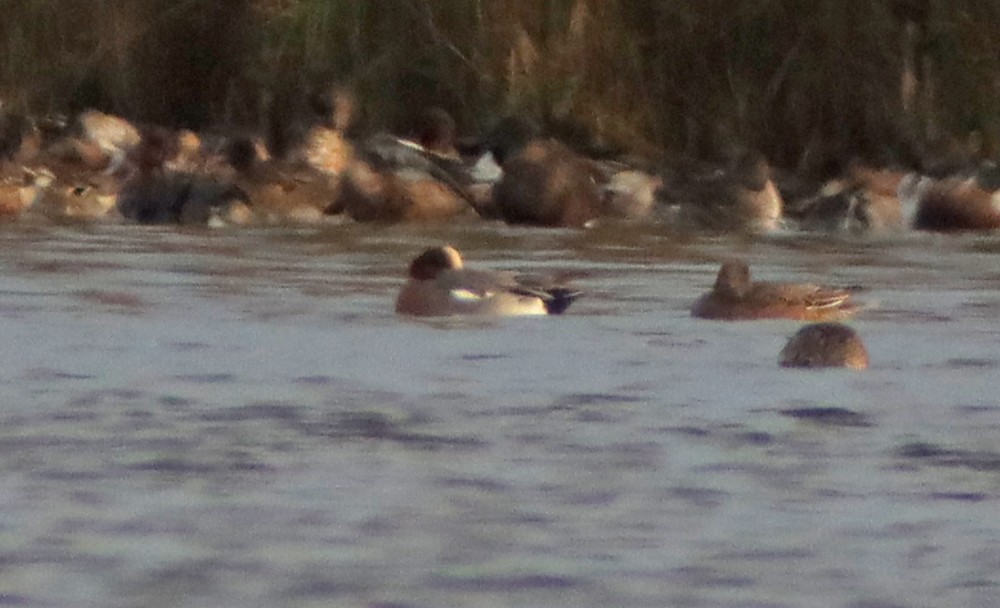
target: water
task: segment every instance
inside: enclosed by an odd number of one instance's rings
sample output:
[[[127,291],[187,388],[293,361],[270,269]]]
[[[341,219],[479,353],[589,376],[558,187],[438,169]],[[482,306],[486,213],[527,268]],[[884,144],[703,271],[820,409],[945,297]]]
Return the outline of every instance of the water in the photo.
[[[877,241],[796,235],[761,238],[679,238],[657,227],[610,226],[584,232],[517,229],[488,223],[440,228],[351,226],[203,231],[108,225],[62,226],[17,223],[0,226],[0,606],[193,607],[347,606],[381,608],[457,606],[844,607],[994,606],[1000,604],[1000,412],[997,344],[1000,339],[1000,237],[907,235]],[[759,278],[868,286],[866,309],[853,324],[868,345],[873,367],[868,372],[783,370],[777,366],[778,351],[799,324],[789,321],[728,324],[690,319],[686,309],[712,283],[719,260],[731,254],[746,257]],[[391,307],[407,261],[424,247],[447,242],[463,249],[469,265],[566,273],[588,293],[564,317],[465,322],[418,322],[394,317]]]

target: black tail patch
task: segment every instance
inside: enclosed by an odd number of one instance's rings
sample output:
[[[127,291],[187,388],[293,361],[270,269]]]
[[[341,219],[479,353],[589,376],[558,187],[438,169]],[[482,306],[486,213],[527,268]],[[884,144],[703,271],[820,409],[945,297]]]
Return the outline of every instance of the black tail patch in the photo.
[[[547,312],[552,315],[560,314],[567,310],[571,303],[580,296],[583,292],[566,288],[553,288],[548,291],[550,298],[544,300],[544,302]]]

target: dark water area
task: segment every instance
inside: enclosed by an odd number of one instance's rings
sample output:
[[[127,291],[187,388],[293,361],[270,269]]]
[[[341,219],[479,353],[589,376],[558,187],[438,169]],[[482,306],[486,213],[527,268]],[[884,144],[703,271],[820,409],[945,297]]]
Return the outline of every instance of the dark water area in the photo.
[[[877,240],[786,234],[764,237],[679,237],[654,226],[602,226],[588,231],[530,230],[487,224],[432,228],[356,226],[199,230],[112,225],[64,226],[18,223],[0,227],[0,606],[340,606],[412,608],[447,606],[852,607],[994,606],[1000,604],[1000,353],[1000,239],[994,236],[903,235]],[[758,278],[865,286],[865,308],[851,324],[867,343],[873,366],[867,372],[786,370],[776,365],[780,349],[798,322],[721,323],[691,319],[687,309],[712,284],[719,261],[732,254],[747,258]],[[560,318],[420,322],[396,317],[391,309],[408,260],[425,247],[442,243],[457,245],[469,265],[566,274],[587,294]]]

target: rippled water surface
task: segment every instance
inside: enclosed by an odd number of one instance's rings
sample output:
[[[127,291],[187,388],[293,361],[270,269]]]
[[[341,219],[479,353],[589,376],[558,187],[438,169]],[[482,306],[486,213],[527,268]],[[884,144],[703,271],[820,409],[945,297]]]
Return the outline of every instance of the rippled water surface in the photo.
[[[910,235],[879,241],[792,235],[764,238],[679,238],[654,227],[601,227],[586,232],[515,229],[492,224],[446,228],[346,226],[199,231],[118,226],[44,226],[0,225],[0,606],[146,606],[434,608],[444,606],[918,607],[1000,605],[1000,237]],[[718,323],[690,319],[687,307],[712,283],[719,260],[732,254],[748,258],[758,278],[866,285],[866,309],[853,324],[868,344],[873,367],[866,372],[781,370],[776,356],[796,322]],[[408,259],[425,247],[444,241],[463,249],[469,265],[564,273],[588,293],[563,317],[482,322],[415,322],[393,316],[392,303]]]

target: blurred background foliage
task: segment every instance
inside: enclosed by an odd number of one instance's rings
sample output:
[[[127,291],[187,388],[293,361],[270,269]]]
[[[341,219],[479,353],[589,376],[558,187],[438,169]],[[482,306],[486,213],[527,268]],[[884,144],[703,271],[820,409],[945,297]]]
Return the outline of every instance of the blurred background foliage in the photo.
[[[464,132],[478,132],[503,115],[516,112],[536,118],[556,134],[587,139],[591,146],[660,157],[684,154],[699,157],[726,156],[728,146],[747,145],[760,149],[780,165],[801,168],[852,155],[904,163],[931,150],[957,150],[994,157],[1000,145],[1000,2],[989,0],[371,0],[3,0],[4,18],[0,23],[0,97],[7,105],[36,114],[93,107],[143,121],[196,128],[226,124],[265,130],[292,123],[309,112],[309,98],[338,82],[355,88],[368,127],[399,128],[415,110],[434,104],[452,111]]]

